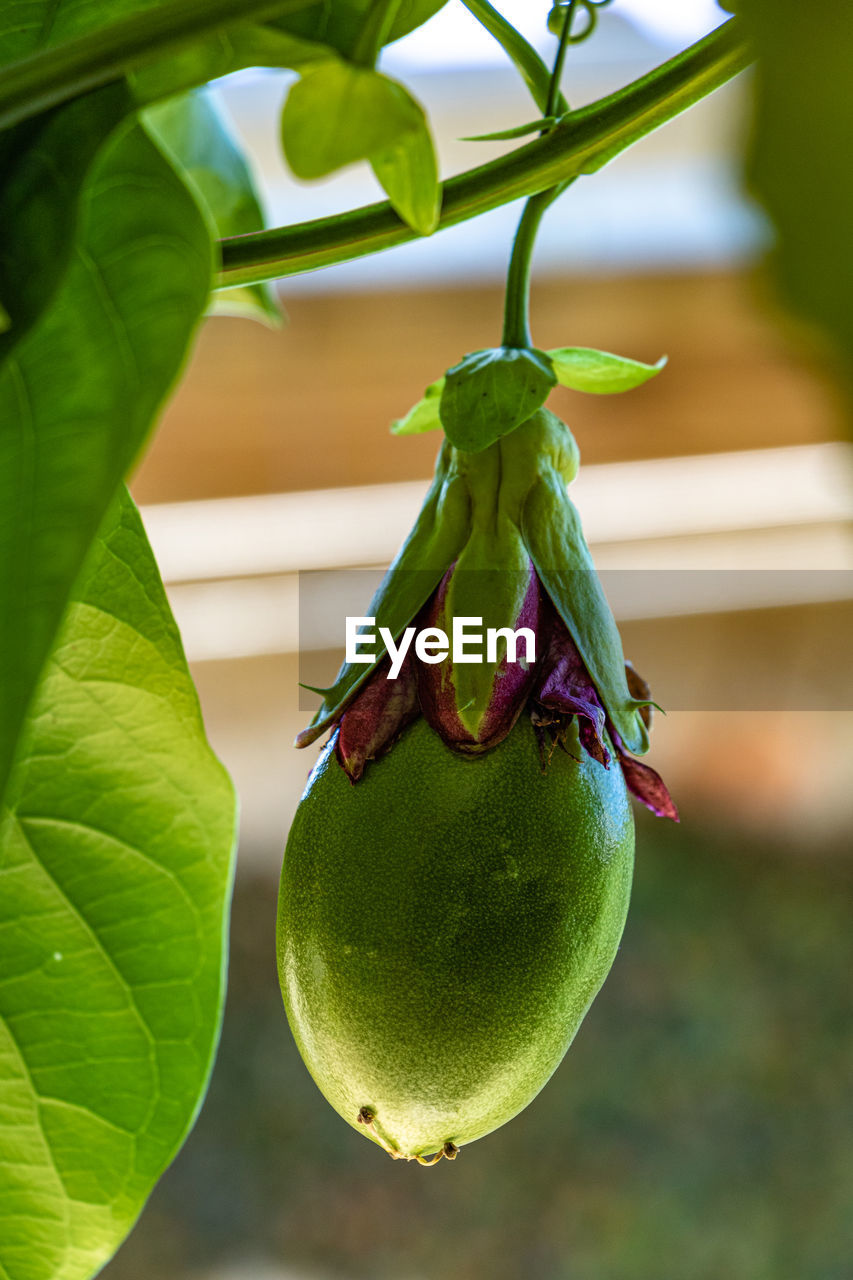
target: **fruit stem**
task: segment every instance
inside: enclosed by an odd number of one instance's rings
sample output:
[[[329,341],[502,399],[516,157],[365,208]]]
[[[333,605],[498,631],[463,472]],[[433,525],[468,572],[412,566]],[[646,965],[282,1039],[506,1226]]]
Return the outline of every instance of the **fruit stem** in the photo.
[[[529,319],[530,276],[536,237],[545,211],[570,183],[566,182],[531,196],[525,204],[514,239],[507,275],[502,344],[507,347],[530,348],[532,344]],[[549,84],[544,115],[549,118],[553,117],[559,105],[565,112],[569,109],[559,90],[577,0],[569,0],[564,9],[562,29]],[[549,126],[540,131],[540,137],[548,132]]]
[[[533,252],[537,233],[545,212],[562,188],[552,188],[531,197],[526,201],[515,236],[507,274],[502,342],[503,347],[528,348],[533,347],[529,321],[530,278]]]

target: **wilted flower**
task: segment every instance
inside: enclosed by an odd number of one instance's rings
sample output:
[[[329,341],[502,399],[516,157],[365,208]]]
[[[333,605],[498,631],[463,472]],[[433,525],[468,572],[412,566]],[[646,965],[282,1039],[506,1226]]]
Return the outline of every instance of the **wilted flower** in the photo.
[[[419,662],[410,648],[394,680],[386,656],[370,669],[345,664],[312,725],[296,739],[304,747],[330,727],[336,728],[335,754],[353,783],[360,779],[368,762],[388,751],[409,723],[422,714],[451,749],[467,756],[489,750],[505,739],[521,714],[529,715],[538,735],[543,769],[556,749],[585,751],[607,770],[617,759],[629,790],[656,814],[677,820],[677,810],[659,774],[627,754],[647,751],[651,701],[647,685],[624,660],[618,631],[594,569],[567,486],[577,473],[578,450],[567,426],[543,408],[517,429],[478,453],[466,453],[444,442],[434,481],[412,533],[382,583],[369,612],[397,638],[406,627],[451,629],[452,619],[477,619],[501,639],[487,661]],[[533,633],[535,658],[508,651],[513,632]]]

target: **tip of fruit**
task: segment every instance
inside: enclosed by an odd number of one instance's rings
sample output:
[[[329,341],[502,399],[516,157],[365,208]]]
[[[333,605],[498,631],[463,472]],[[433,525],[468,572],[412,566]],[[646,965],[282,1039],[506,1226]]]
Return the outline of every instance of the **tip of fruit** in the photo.
[[[416,1161],[423,1166],[431,1166],[438,1163],[442,1159],[455,1160],[459,1152],[459,1147],[450,1140],[446,1141],[438,1151],[427,1155],[423,1154],[406,1154],[393,1145],[384,1135],[380,1133],[376,1123],[376,1114],[370,1106],[362,1106],[357,1113],[357,1123],[371,1130],[377,1142],[387,1153],[394,1160]]]

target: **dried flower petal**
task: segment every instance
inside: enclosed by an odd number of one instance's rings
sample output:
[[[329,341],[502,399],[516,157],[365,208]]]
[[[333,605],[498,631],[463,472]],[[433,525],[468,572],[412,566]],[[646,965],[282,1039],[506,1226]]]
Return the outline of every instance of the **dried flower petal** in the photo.
[[[411,655],[407,656],[396,679],[387,679],[391,659],[385,657],[340,719],[335,748],[337,758],[353,784],[361,778],[366,762],[375,758],[389,749],[405,727],[420,714],[415,668]]]
[[[580,742],[590,755],[606,766],[609,762],[609,754],[604,742],[606,714],[599,697],[576,646],[563,621],[551,607],[548,648],[541,666],[541,673],[532,693],[532,698],[541,708],[566,716],[578,715]]]
[[[584,717],[579,717],[579,738],[581,745],[588,754],[605,768],[609,768],[611,756],[609,752],[598,736],[595,726],[591,721]]]
[[[476,732],[472,733],[460,718],[458,690],[452,657],[437,665],[418,665],[418,690],[423,713],[433,728],[450,747],[465,754],[479,754],[497,745],[508,735],[525,705],[534,681],[539,664],[529,665],[521,661],[508,662],[505,655],[494,668],[488,703],[482,710]],[[527,586],[517,617],[505,619],[511,629],[528,628],[538,637],[541,633],[541,600],[538,579],[530,564]],[[417,622],[419,626],[449,629],[446,608],[446,596],[456,565],[447,571],[432,600]],[[482,580],[488,571],[477,571]]]
[[[680,821],[678,810],[665,784],[659,774],[649,766],[635,759],[622,755],[620,761],[627,787],[637,799],[658,816],[669,818],[676,822]]]

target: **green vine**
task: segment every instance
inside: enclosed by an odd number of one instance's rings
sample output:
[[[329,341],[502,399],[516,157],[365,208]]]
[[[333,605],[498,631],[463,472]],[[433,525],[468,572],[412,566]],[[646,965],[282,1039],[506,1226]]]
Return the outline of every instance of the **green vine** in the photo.
[[[704,39],[619,91],[568,115],[547,134],[487,164],[472,169],[445,181],[439,229],[452,226],[516,199],[538,193],[582,174],[594,172],[623,150],[723,84],[750,64],[751,56],[738,19],[731,19]],[[415,239],[416,233],[403,224],[386,201],[322,219],[248,235],[226,238],[220,242],[221,266],[217,286],[228,287],[293,275],[366,255]]]
[[[169,0],[165,3],[132,15],[68,41],[49,46],[4,67],[0,81],[0,129],[7,128],[91,90],[121,79],[127,72],[162,55],[192,45],[199,37],[223,27],[278,17],[309,7],[313,0],[243,0],[236,14],[234,0]]]

